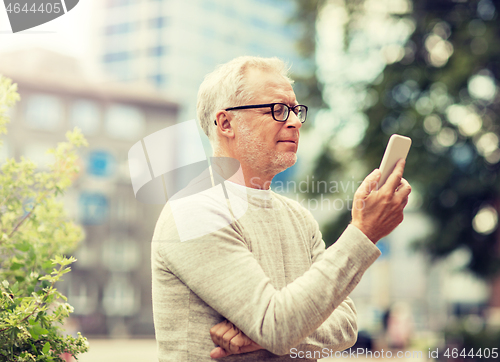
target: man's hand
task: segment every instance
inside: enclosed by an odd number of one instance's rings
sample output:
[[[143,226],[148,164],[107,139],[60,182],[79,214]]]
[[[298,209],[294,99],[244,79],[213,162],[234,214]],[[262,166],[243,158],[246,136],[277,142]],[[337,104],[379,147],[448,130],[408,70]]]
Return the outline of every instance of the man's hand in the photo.
[[[225,320],[210,329],[210,334],[213,341],[218,347],[214,348],[210,353],[210,357],[214,359],[220,358],[235,354],[239,354],[251,352],[262,349],[264,348],[254,342],[229,321]]]
[[[379,190],[375,190],[381,175],[379,170],[377,169],[367,176],[356,192],[354,196],[352,212],[352,224],[361,230],[371,241],[375,243],[383,237],[387,235],[398,225],[403,221],[403,210],[408,201],[408,196],[411,191],[411,187],[407,181],[402,177],[405,165],[405,161],[401,158],[396,165],[395,168],[385,183]]]

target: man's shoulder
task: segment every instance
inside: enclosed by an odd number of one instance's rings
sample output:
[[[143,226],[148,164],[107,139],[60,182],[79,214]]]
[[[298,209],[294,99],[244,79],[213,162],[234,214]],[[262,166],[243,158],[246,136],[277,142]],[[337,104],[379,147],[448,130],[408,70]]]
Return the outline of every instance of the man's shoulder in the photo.
[[[170,240],[185,241],[195,239],[204,236],[221,229],[231,224],[233,220],[224,192],[220,185],[203,191],[183,197],[170,199],[164,207],[158,219],[153,237],[153,240]]]

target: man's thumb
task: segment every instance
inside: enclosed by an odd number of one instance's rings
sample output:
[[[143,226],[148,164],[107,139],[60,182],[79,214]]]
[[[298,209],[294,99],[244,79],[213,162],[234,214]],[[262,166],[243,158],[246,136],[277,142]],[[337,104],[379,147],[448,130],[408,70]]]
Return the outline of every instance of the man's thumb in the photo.
[[[210,356],[211,358],[216,359],[225,357],[229,355],[224,349],[220,347],[216,347],[211,351]]]

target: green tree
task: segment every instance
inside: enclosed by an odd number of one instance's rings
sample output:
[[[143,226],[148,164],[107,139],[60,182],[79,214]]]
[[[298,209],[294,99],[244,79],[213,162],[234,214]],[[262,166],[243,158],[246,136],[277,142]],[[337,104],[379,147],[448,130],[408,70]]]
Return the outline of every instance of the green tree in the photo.
[[[0,361],[63,361],[60,354],[67,353],[75,356],[88,350],[87,340],[78,333],[77,337],[64,335],[62,324],[73,309],[66,301],[66,297],[55,288],[55,283],[61,279],[62,275],[70,271],[69,265],[76,260],[72,257],[66,257],[83,237],[82,229],[69,220],[65,213],[62,202],[56,199],[71,185],[71,180],[79,170],[75,163],[77,157],[75,148],[88,145],[80,131],[76,129],[66,134],[68,142],[59,143],[57,148],[47,151],[54,157],[49,171],[37,171],[35,163],[22,157],[20,162],[8,158],[1,167],[0,185]],[[5,112],[19,99],[16,85],[6,78],[0,75],[0,134],[6,134],[8,119]]]
[[[413,3],[412,21],[416,30],[405,45],[394,50],[401,54],[393,63],[386,66],[378,80],[365,89],[373,101],[365,110],[369,123],[362,140],[353,153],[356,159],[362,159],[369,170],[378,167],[388,138],[394,133],[410,136],[414,141],[407,162],[405,177],[410,180],[415,192],[422,197],[421,209],[435,222],[435,232],[418,245],[435,258],[441,258],[460,248],[468,251],[471,256],[467,268],[484,279],[494,279],[500,270],[498,219],[500,207],[500,153],[499,146],[500,124],[498,113],[500,104],[496,85],[500,76],[500,24],[498,20],[498,1],[474,0],[463,2],[424,0]],[[315,168],[316,179],[327,179],[341,168],[326,147],[318,158]],[[324,2],[317,2],[318,7],[312,8],[297,0],[298,8],[307,29],[315,24]],[[350,218],[347,211],[335,222],[326,227],[325,239],[334,241]],[[356,19],[356,13],[362,11],[364,1],[345,1],[346,6],[352,18]],[[315,51],[316,37],[305,31],[301,49]],[[346,44],[350,39],[348,22],[346,28]],[[321,84],[311,88],[322,89]]]
[[[372,155],[382,152],[383,142],[391,133],[401,133],[411,136],[414,142],[405,173],[423,197],[423,208],[436,224],[436,232],[420,244],[434,257],[442,257],[459,248],[469,250],[471,257],[467,267],[480,277],[489,278],[496,276],[500,270],[497,225],[500,195],[500,151],[498,147],[499,126],[496,84],[500,75],[500,49],[498,45],[500,30],[494,5],[490,0],[459,3],[444,1],[415,1],[413,16],[417,28],[405,48],[405,55],[400,61],[386,67],[383,82],[372,87],[379,96],[379,101],[366,112],[371,122],[364,138],[361,154],[365,155],[373,167],[377,161]]]

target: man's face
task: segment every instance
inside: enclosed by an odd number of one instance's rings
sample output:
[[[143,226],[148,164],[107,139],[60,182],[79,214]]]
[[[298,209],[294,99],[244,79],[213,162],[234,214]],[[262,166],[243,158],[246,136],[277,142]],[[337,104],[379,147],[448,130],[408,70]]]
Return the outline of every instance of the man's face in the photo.
[[[290,111],[289,119],[285,122],[274,121],[270,107],[235,111],[233,124],[235,135],[235,145],[233,151],[236,158],[244,165],[250,169],[257,175],[274,175],[295,164],[299,137],[299,130],[302,125],[293,111]],[[298,104],[293,90],[289,82],[279,74],[267,72],[255,69],[249,69],[246,74],[247,84],[247,90],[253,96],[247,104],[285,103],[291,107]]]

